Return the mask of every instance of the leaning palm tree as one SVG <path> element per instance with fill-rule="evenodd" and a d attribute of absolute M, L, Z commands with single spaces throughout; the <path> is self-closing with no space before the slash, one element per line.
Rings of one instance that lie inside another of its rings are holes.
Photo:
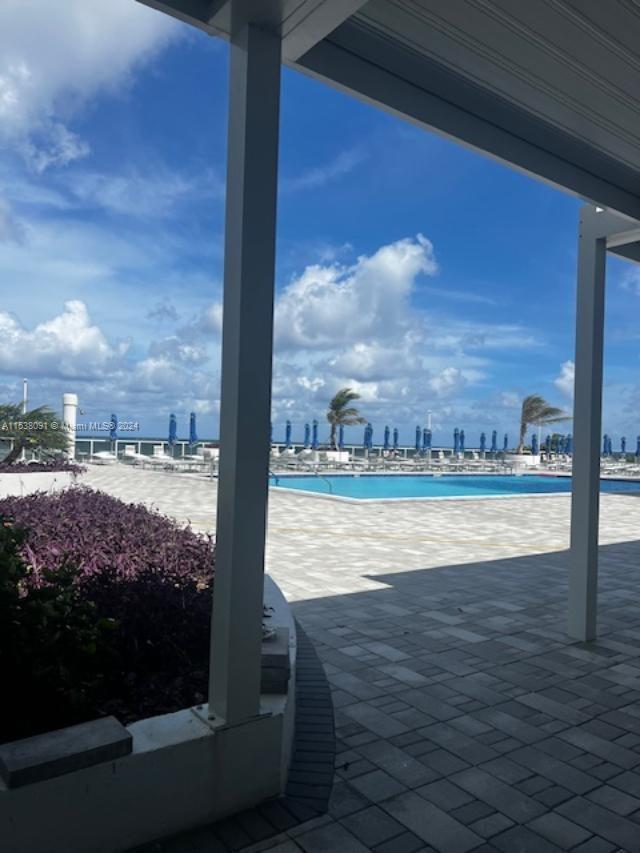
<path fill-rule="evenodd" d="M 357 409 L 349 404 L 360 398 L 360 395 L 348 387 L 340 390 L 335 394 L 330 403 L 327 413 L 327 419 L 331 426 L 330 441 L 331 447 L 337 449 L 336 431 L 339 425 L 349 426 L 353 425 L 366 423 L 366 419 L 360 416 Z"/>
<path fill-rule="evenodd" d="M 28 448 L 33 450 L 37 449 L 43 451 L 62 451 L 67 448 L 68 438 L 66 431 L 63 427 L 62 419 L 46 406 L 42 406 L 23 414 L 21 404 L 0 405 L 0 439 L 13 442 L 13 447 L 2 461 L 2 465 L 10 465 L 20 457 L 22 450 Z"/>
<path fill-rule="evenodd" d="M 543 397 L 534 394 L 524 398 L 521 411 L 519 445 L 518 443 L 517 453 L 523 453 L 525 439 L 527 428 L 530 424 L 536 426 L 569 420 L 571 416 L 567 414 L 560 409 L 549 405 Z"/>

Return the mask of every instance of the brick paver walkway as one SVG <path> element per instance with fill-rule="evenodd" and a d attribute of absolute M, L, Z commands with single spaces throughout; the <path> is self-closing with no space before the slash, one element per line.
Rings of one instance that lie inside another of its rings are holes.
<path fill-rule="evenodd" d="M 369 850 L 385 853 L 489 851 L 547 853 L 560 850 L 593 853 L 640 850 L 640 608 L 638 601 L 640 502 L 635 496 L 605 495 L 602 500 L 601 601 L 600 640 L 591 644 L 571 643 L 566 636 L 566 553 L 569 501 L 567 497 L 359 506 L 278 493 L 270 501 L 269 566 L 323 660 L 333 691 L 338 739 L 335 782 L 328 814 L 262 842 L 247 826 L 224 848 L 213 834 L 201 834 L 176 842 L 175 853 L 228 849 L 352 853 Z M 203 529 L 212 527 L 216 485 L 189 476 L 121 470 L 90 470 L 87 481 L 128 499 L 146 499 Z"/>

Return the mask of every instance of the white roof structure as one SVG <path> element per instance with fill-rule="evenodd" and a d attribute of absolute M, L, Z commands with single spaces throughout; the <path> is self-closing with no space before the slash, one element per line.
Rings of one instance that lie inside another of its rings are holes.
<path fill-rule="evenodd" d="M 318 0 L 138 0 L 231 42 L 221 426 L 220 510 L 218 514 L 218 625 L 212 660 L 211 707 L 223 719 L 244 719 L 259 707 L 256 687 L 247 687 L 257 640 L 232 635 L 246 615 L 239 588 L 257 590 L 262 572 L 267 494 L 263 482 L 268 460 L 267 442 L 250 460 L 240 452 L 244 421 L 253 412 L 253 425 L 268 434 L 272 340 L 273 280 L 278 153 L 280 64 L 286 64 L 420 126 L 433 130 L 584 198 L 579 230 L 571 561 L 568 626 L 570 635 L 586 641 L 596 636 L 598 519 L 605 271 L 607 250 L 640 262 L 640 4 L 634 0 L 537 0 Z M 244 676 L 234 676 L 242 664 Z"/>
<path fill-rule="evenodd" d="M 607 250 L 640 261 L 640 2 L 634 0 L 348 0 L 138 0 L 230 42 L 230 72 L 221 401 L 216 572 L 208 718 L 223 731 L 261 719 L 260 652 L 265 537 L 267 512 L 280 84 L 282 62 L 413 123 L 445 135 L 585 199 L 579 226 L 571 539 L 567 621 L 569 636 L 585 642 L 596 638 L 600 456 L 606 258 Z M 523 255 L 545 248 L 523 244 Z"/>
<path fill-rule="evenodd" d="M 213 34 L 228 39 L 233 30 L 249 19 L 281 36 L 284 63 L 429 129 L 433 129 L 584 197 L 637 219 L 640 212 L 640 6 L 631 0 L 609 3 L 598 0 L 547 0 L 527 3 L 520 0 L 292 0 L 142 0 L 146 3 Z"/>
<path fill-rule="evenodd" d="M 2 849 L 32 851 L 57 848 L 72 853 L 113 853 L 206 823 L 281 793 L 287 776 L 293 725 L 291 702 L 261 693 L 261 656 L 269 460 L 280 85 L 282 62 L 420 126 L 447 136 L 586 199 L 579 222 L 572 501 L 567 618 L 568 635 L 582 642 L 597 636 L 598 539 L 601 421 L 606 262 L 608 250 L 640 262 L 640 0 L 246 0 L 137 0 L 230 42 L 230 83 L 227 164 L 220 440 L 215 573 L 208 704 L 135 724 L 136 741 L 129 762 L 109 762 L 52 780 L 3 794 L 0 810 L 12 808 Z M 523 257 L 546 248 L 522 242 Z M 33 843 L 11 842 L 22 827 Z M 634 679 L 624 673 L 619 680 L 626 694 Z M 217 85 L 213 75 L 201 88 Z"/>

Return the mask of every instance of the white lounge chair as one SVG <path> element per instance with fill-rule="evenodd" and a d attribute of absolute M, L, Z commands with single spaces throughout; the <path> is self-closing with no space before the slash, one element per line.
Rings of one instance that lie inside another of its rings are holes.
<path fill-rule="evenodd" d="M 148 464 L 154 467 L 168 469 L 175 469 L 177 460 L 170 455 L 165 453 L 164 449 L 164 445 L 154 445 L 152 455 L 146 458 L 147 464 Z"/>
<path fill-rule="evenodd" d="M 115 463 L 119 460 L 116 454 L 109 451 L 100 451 L 93 454 L 91 457 L 90 461 L 96 464 L 106 465 Z"/>
<path fill-rule="evenodd" d="M 127 463 L 135 465 L 144 465 L 147 461 L 149 457 L 138 452 L 135 445 L 125 445 L 124 451 L 122 456 L 122 460 Z"/>

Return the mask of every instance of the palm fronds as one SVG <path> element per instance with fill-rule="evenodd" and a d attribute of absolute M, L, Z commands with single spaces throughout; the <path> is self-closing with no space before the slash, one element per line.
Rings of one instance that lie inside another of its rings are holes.
<path fill-rule="evenodd" d="M 360 399 L 360 395 L 348 387 L 338 390 L 330 402 L 326 417 L 331 426 L 331 431 L 330 442 L 332 447 L 336 448 L 336 432 L 339 425 L 349 426 L 366 423 L 366 419 L 360 416 L 357 408 L 348 405 L 356 400 Z"/>
<path fill-rule="evenodd" d="M 46 406 L 40 406 L 23 414 L 21 404 L 5 404 L 0 406 L 0 439 L 13 440 L 13 448 L 2 462 L 11 465 L 20 455 L 24 448 L 37 449 L 48 451 L 64 451 L 67 446 L 67 434 L 61 418 L 54 412 Z"/>
<path fill-rule="evenodd" d="M 536 426 L 569 420 L 571 416 L 561 410 L 560 408 L 549 405 L 543 397 L 536 394 L 525 397 L 522 403 L 520 426 L 520 437 L 517 452 L 522 454 L 527 428 L 530 424 Z"/>

